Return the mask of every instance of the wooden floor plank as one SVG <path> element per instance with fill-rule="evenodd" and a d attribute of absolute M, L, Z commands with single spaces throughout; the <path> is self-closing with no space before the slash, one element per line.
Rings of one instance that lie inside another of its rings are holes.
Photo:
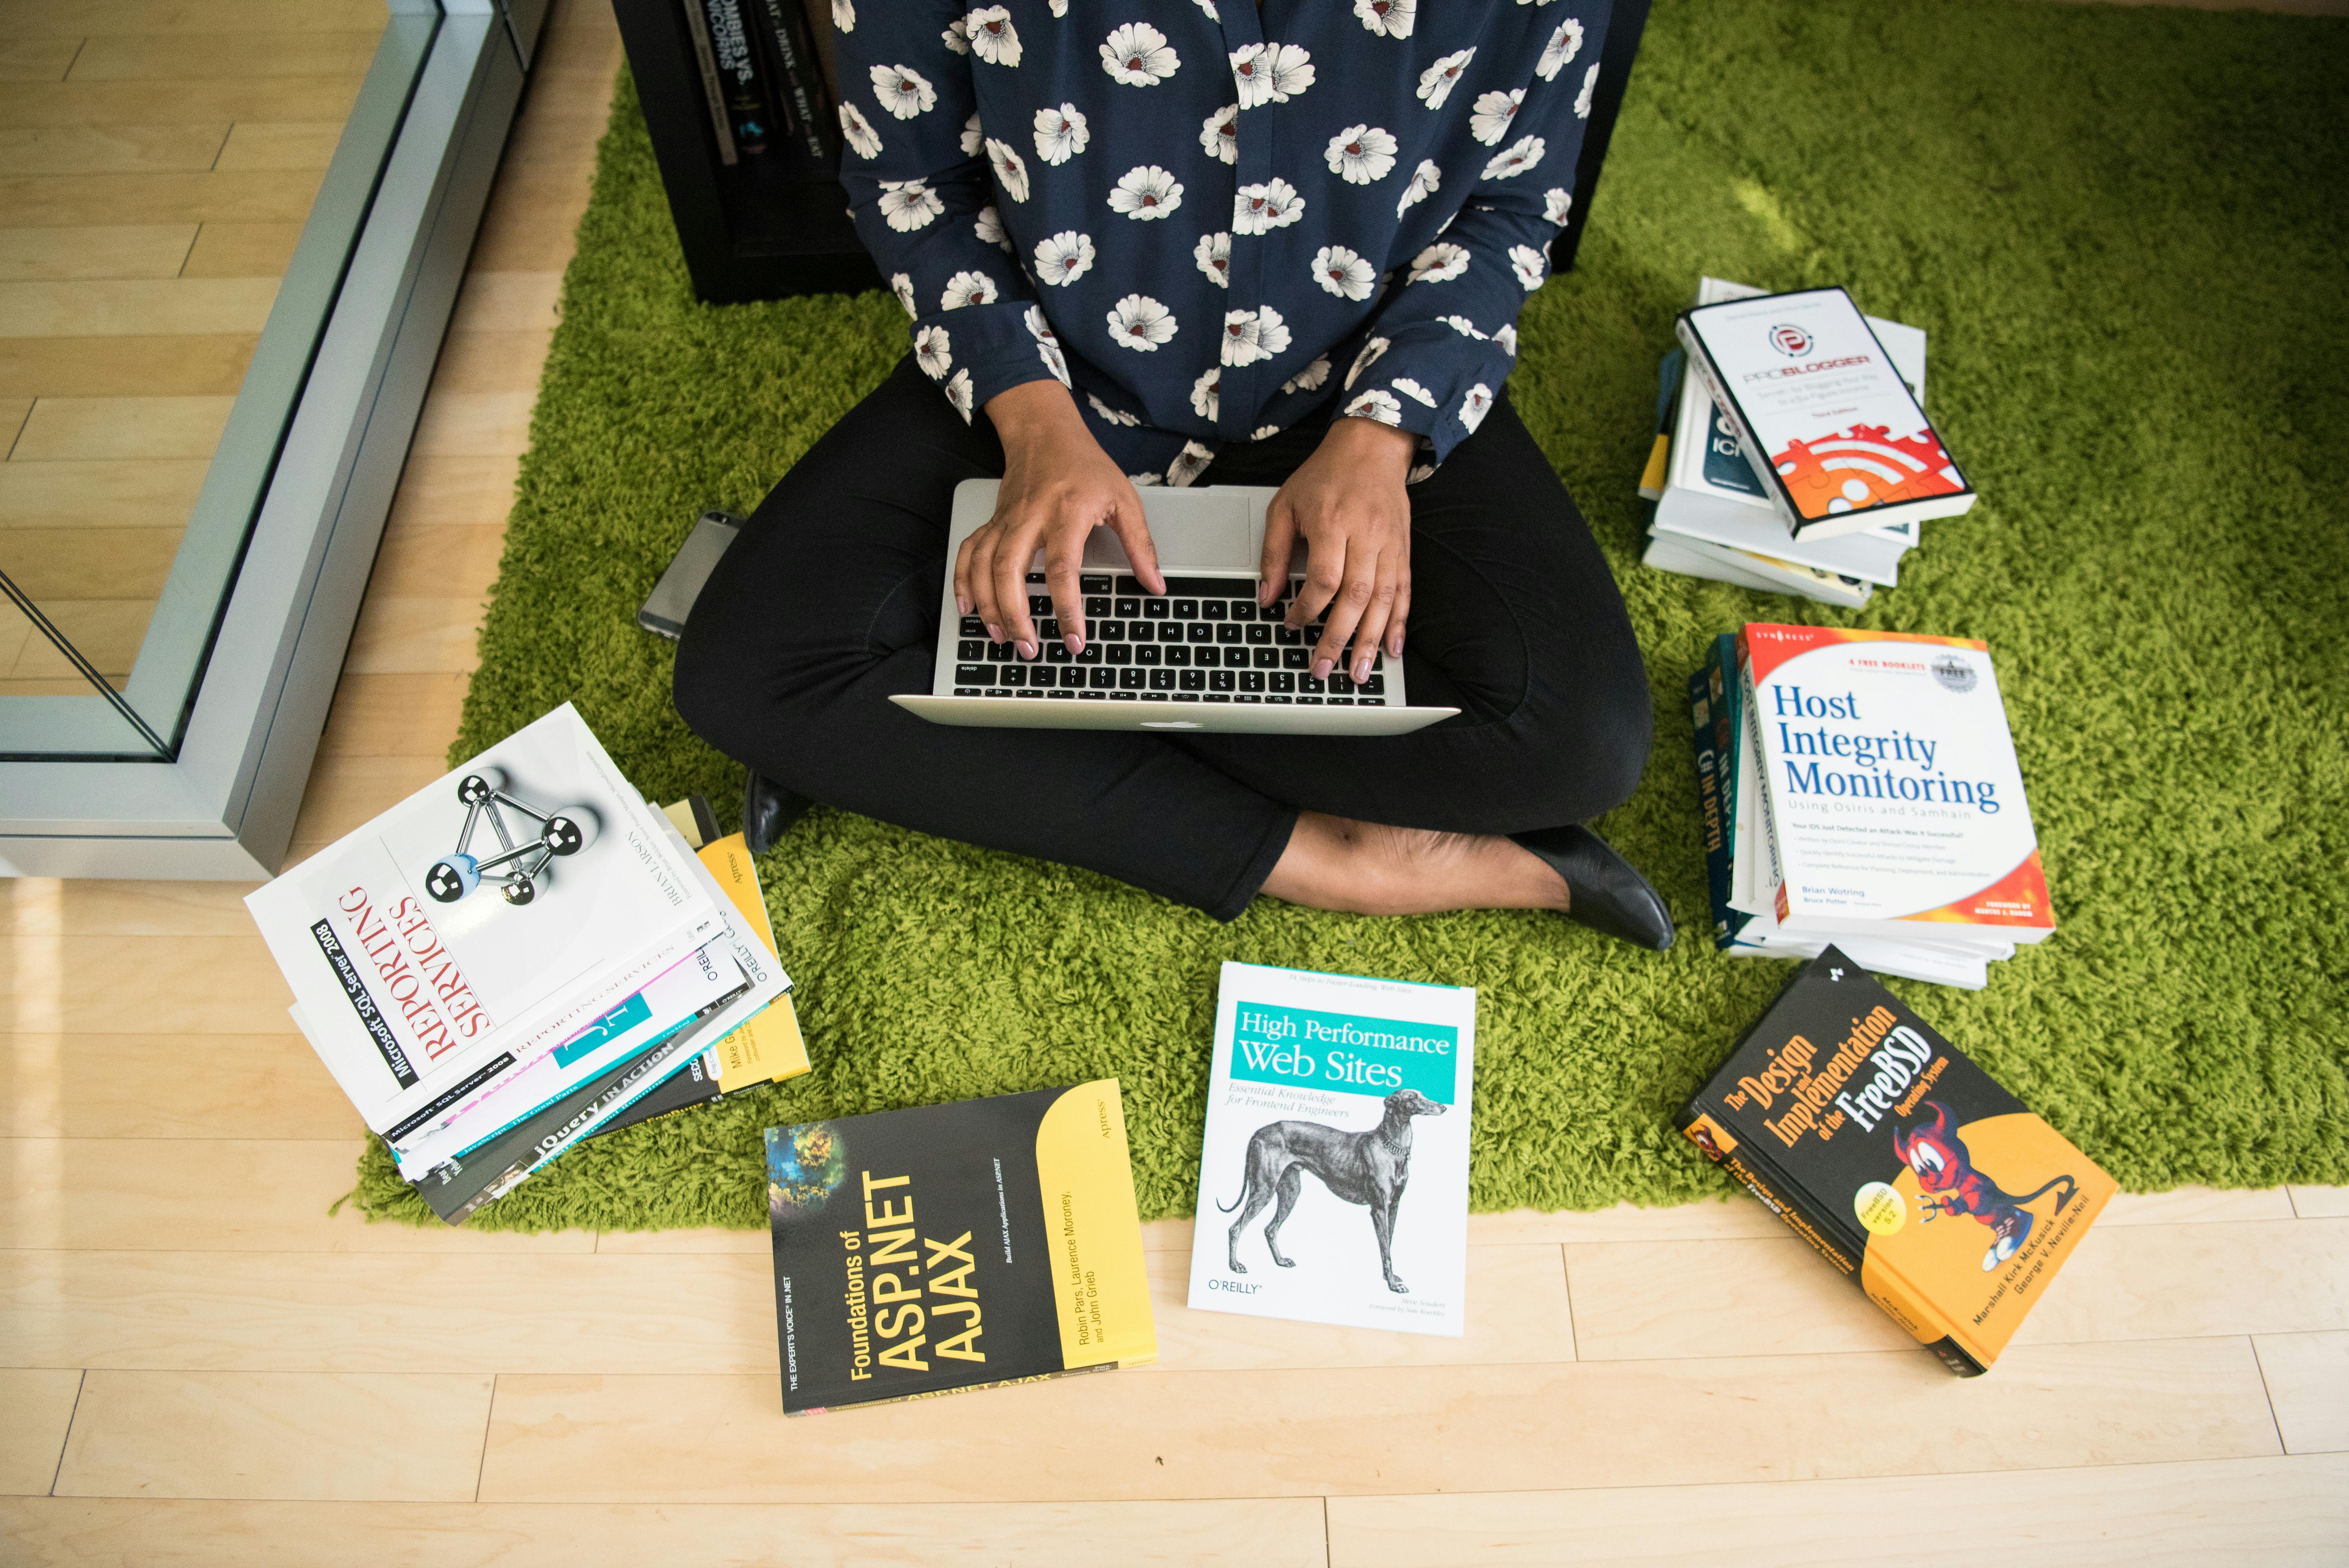
<path fill-rule="evenodd" d="M 160 593 L 177 553 L 184 531 L 178 526 L 112 529 L 103 536 L 101 549 L 86 529 L 12 529 L 0 532 L 0 568 L 38 604 L 84 598 L 153 600 Z"/>
<path fill-rule="evenodd" d="M 504 541 L 504 529 L 499 523 L 440 524 L 405 523 L 386 531 L 369 584 L 369 593 L 393 598 L 468 598 L 485 601 L 496 579 Z"/>
<path fill-rule="evenodd" d="M 87 879 L 0 878 L 0 934 L 192 936 L 252 935 L 255 929 L 243 902 L 257 883 Z"/>
<path fill-rule="evenodd" d="M 292 222 L 209 222 L 202 224 L 180 275 L 191 278 L 211 277 L 281 276 L 287 267 L 298 242 L 302 225 Z"/>
<path fill-rule="evenodd" d="M 190 397 L 43 397 L 33 407 L 9 456 L 10 464 L 67 460 L 211 459 L 234 398 L 230 396 Z"/>
<path fill-rule="evenodd" d="M 168 459 L 146 459 L 0 462 L 0 531 L 27 528 L 182 527 L 191 512 L 209 464 L 209 449 L 200 456 Z"/>
<path fill-rule="evenodd" d="M 233 126 L 213 166 L 224 171 L 265 170 L 324 170 L 331 160 L 345 128 L 340 120 L 314 122 L 243 122 Z"/>
<path fill-rule="evenodd" d="M 313 1503 L 28 1499 L 0 1501 L 0 1535 L 13 1561 L 29 1565 L 214 1562 L 242 1568 L 381 1568 L 381 1564 L 419 1563 L 440 1568 L 587 1568 L 597 1563 L 791 1563 L 797 1568 L 1061 1568 L 1084 1563 L 1195 1568 L 1325 1568 L 1323 1507 L 1318 1499 L 1031 1504 L 549 1507 L 525 1504 Z"/>
<path fill-rule="evenodd" d="M 1331 1499 L 1328 1511 L 1330 1568 L 1506 1568 L 1518 1564 L 1644 1564 L 1658 1568 L 1708 1568 L 1729 1556 L 1754 1568 L 1874 1568 L 1889 1560 L 1915 1564 L 1997 1563 L 2009 1568 L 2131 1568 L 2165 1563 L 2191 1568 L 2217 1563 L 2320 1563 L 2349 1555 L 2349 1463 L 2335 1460 L 2250 1459 L 2152 1465 L 2116 1465 L 1995 1475 L 1951 1475 L 1753 1485 L 1652 1487 L 1497 1494 Z"/>
<path fill-rule="evenodd" d="M 400 674 L 347 673 L 338 686 L 318 750 L 322 757 L 442 756 L 457 733 L 468 677 L 456 672 Z"/>
<path fill-rule="evenodd" d="M 444 340 L 433 383 L 435 388 L 450 392 L 536 392 L 552 335 L 552 328 L 450 332 Z"/>
<path fill-rule="evenodd" d="M 2234 1338 L 2027 1350 L 1987 1378 L 1956 1380 L 1922 1351 L 1797 1358 L 1095 1376 L 781 1423 L 775 1377 L 502 1376 L 481 1478 L 484 1501 L 928 1501 L 1475 1491 L 1640 1484 L 1666 1476 L 1686 1482 L 1754 1481 L 2230 1458 L 2280 1451 L 2249 1341 Z"/>
<path fill-rule="evenodd" d="M 481 1437 L 491 1399 L 492 1378 L 389 1374 L 145 1372 L 92 1371 L 86 1377 L 55 1491 L 59 1497 L 98 1497 L 470 1501 L 473 1495 Z"/>
<path fill-rule="evenodd" d="M 52 82 L 63 80 L 86 40 L 71 36 L 42 38 L 0 37 L 0 82 Z"/>
<path fill-rule="evenodd" d="M 184 397 L 233 396 L 241 388 L 258 339 L 258 334 L 77 337 L 0 338 L 0 394 L 75 397 L 149 395 Z"/>
<path fill-rule="evenodd" d="M 492 1234 L 478 1247 L 457 1253 L 216 1253 L 0 1251 L 0 1364 L 107 1368 L 472 1373 L 654 1370 L 678 1373 L 746 1373 L 772 1384 L 778 1361 L 771 1266 L 758 1258 L 632 1258 L 508 1250 Z"/>
<path fill-rule="evenodd" d="M 316 761 L 293 833 L 297 844 L 325 844 L 341 838 L 440 778 L 446 770 L 444 758 L 437 754 L 417 757 L 346 756 L 325 757 Z"/>
<path fill-rule="evenodd" d="M 479 592 L 462 596 L 425 598 L 369 597 L 364 603 L 345 661 L 346 673 L 381 674 L 470 673 L 477 665 L 477 645 L 487 595 Z"/>
<path fill-rule="evenodd" d="M 0 284 L 0 337 L 181 336 L 204 335 L 257 335 L 265 323 L 278 287 L 274 280 L 263 278 L 174 278 L 16 282 Z"/>
<path fill-rule="evenodd" d="M 585 208 L 593 174 L 592 160 L 565 163 L 545 161 L 507 164 L 499 173 L 499 185 L 475 244 L 474 260 L 480 266 L 503 270 L 558 269 L 567 263 L 575 248 L 575 231 Z"/>
<path fill-rule="evenodd" d="M 2256 1336 L 2254 1343 L 2286 1451 L 2296 1454 L 2349 1451 L 2349 1331 Z"/>
<path fill-rule="evenodd" d="M 551 328 L 559 316 L 562 273 L 558 269 L 518 272 L 476 271 L 469 273 L 452 315 L 451 332 L 534 330 Z"/>
<path fill-rule="evenodd" d="M 94 1034 L 144 1032 L 187 1035 L 295 1033 L 285 1010 L 293 997 L 257 932 L 237 936 L 62 936 L 54 943 L 54 977 L 36 982 L 19 970 L 1 1018 L 18 1033 Z M 16 957 L 25 958 L 24 944 L 16 944 Z"/>
<path fill-rule="evenodd" d="M 143 123 L 0 129 L 0 167 L 14 176 L 80 176 L 170 171 L 194 172 L 211 169 L 230 132 L 228 122 L 214 121 L 197 124 Z"/>
<path fill-rule="evenodd" d="M 14 1138 L 213 1140 L 329 1140 L 347 1148 L 365 1136 L 365 1125 L 301 1037 L 295 1034 L 206 1036 L 191 1047 L 191 1037 L 139 1033 L 111 1035 L 0 1034 L 0 1130 Z M 322 1209 L 351 1175 L 327 1167 L 313 1174 L 312 1184 L 289 1197 Z M 201 1055 L 202 1071 L 190 1072 L 191 1054 Z"/>
<path fill-rule="evenodd" d="M 308 215 L 318 183 L 317 172 L 204 171 L 85 174 L 66 178 L 18 175 L 0 176 L 0 208 L 14 223 L 27 225 L 87 225 L 124 219 L 143 222 L 300 222 Z"/>
<path fill-rule="evenodd" d="M 529 423 L 535 398 L 532 390 L 489 393 L 448 392 L 436 389 L 428 396 L 410 449 L 412 454 L 434 457 L 467 457 L 473 458 L 518 456 L 528 449 Z"/>
<path fill-rule="evenodd" d="M 2349 1329 L 2349 1222 L 2283 1220 L 2118 1226 L 2092 1232 L 2016 1333 L 2017 1345 Z M 1906 1336 L 1854 1287 L 1796 1239 L 1788 1238 L 1727 1243 L 1599 1243 L 1568 1247 L 1568 1272 L 1582 1355 L 1593 1358 L 1801 1354 L 1900 1344 Z"/>
<path fill-rule="evenodd" d="M 456 1253 L 591 1253 L 593 1232 L 516 1233 L 369 1222 L 351 1204 L 334 1212 L 335 1200 L 352 1187 L 362 1136 L 336 1139 L 0 1139 L 0 1161 L 14 1176 L 0 1191 L 0 1247 L 110 1251 Z"/>
<path fill-rule="evenodd" d="M 482 458 L 409 456 L 387 525 L 387 535 L 419 525 L 488 525 L 502 529 L 513 501 L 520 460 L 518 453 Z"/>
<path fill-rule="evenodd" d="M 352 32 L 382 27 L 381 0 L 208 0 L 204 5 L 190 5 L 181 0 L 78 0 L 67 6 L 47 0 L 0 0 L 0 36 L 107 36 L 162 34 L 197 36 L 223 31 L 253 33 Z"/>
<path fill-rule="evenodd" d="M 10 282 L 110 278 L 171 278 L 179 275 L 198 232 L 195 224 L 117 224 L 69 227 L 0 227 L 0 279 Z"/>
<path fill-rule="evenodd" d="M 76 82 L 119 81 L 180 83 L 213 78 L 246 79 L 293 77 L 364 76 L 380 43 L 380 17 L 375 26 L 344 31 L 217 32 L 107 36 L 89 38 L 74 62 L 69 79 Z"/>
<path fill-rule="evenodd" d="M 84 1375 L 76 1369 L 0 1368 L 0 1495 L 36 1496 L 47 1494 L 55 1479 Z"/>
<path fill-rule="evenodd" d="M 294 77 L 155 82 L 43 82 L 17 84 L 0 96 L 0 128 L 30 128 L 161 120 L 173 122 L 302 121 L 332 120 L 347 117 L 363 78 L 357 74 Z M 11 222 L 78 221 L 33 219 L 0 205 L 0 211 L 11 211 Z M 157 222 L 159 218 L 141 216 L 130 221 Z"/>
<path fill-rule="evenodd" d="M 2293 1185 L 2287 1189 L 2295 1213 L 2302 1218 L 2349 1217 L 2349 1186 Z"/>

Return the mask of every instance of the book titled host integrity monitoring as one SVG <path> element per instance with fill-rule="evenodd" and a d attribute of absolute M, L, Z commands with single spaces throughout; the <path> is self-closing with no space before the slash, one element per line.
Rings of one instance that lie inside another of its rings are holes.
<path fill-rule="evenodd" d="M 1842 288 L 1823 288 L 1699 305 L 1681 314 L 1676 333 L 1718 409 L 1734 427 L 1744 453 L 1795 539 L 1828 538 L 1897 522 L 1959 515 L 1971 509 L 1976 495 L 1866 318 Z"/>

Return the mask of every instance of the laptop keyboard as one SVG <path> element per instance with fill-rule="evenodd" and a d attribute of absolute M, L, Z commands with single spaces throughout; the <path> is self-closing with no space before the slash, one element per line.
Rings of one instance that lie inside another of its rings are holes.
<path fill-rule="evenodd" d="M 1082 654 L 1071 655 L 1063 643 L 1043 573 L 1029 573 L 1029 610 L 1042 642 L 1043 658 L 1019 661 L 1011 645 L 989 643 L 978 616 L 960 616 L 952 695 L 1044 699 L 1387 707 L 1383 654 L 1374 655 L 1369 677 L 1357 683 L 1348 672 L 1349 658 L 1325 680 L 1309 674 L 1312 653 L 1326 629 L 1319 621 L 1295 631 L 1281 624 L 1302 579 L 1291 580 L 1288 596 L 1267 608 L 1257 605 L 1255 579 L 1168 576 L 1165 596 L 1151 596 L 1133 574 L 1082 573 L 1087 639 Z"/>

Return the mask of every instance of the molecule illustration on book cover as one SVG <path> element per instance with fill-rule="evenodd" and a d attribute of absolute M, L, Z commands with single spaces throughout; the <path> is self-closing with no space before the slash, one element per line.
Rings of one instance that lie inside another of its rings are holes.
<path fill-rule="evenodd" d="M 428 894 L 440 903 L 453 903 L 471 893 L 484 879 L 498 884 L 507 903 L 522 907 L 533 902 L 554 858 L 573 856 L 595 841 L 601 823 L 593 808 L 568 805 L 549 814 L 511 794 L 504 771 L 491 766 L 465 775 L 457 784 L 458 799 L 468 810 L 453 852 L 432 864 L 424 878 Z M 485 820 L 498 842 L 498 851 L 481 858 L 471 852 L 475 833 Z M 532 836 L 519 842 L 515 830 L 526 823 Z"/>

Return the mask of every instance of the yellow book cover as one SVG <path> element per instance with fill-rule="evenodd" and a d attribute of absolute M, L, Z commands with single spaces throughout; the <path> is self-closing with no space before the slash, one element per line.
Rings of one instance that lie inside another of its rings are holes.
<path fill-rule="evenodd" d="M 1119 1086 L 1115 1079 L 771 1129 L 765 1135 L 785 1413 L 799 1416 L 1153 1361 L 1156 1340 Z"/>
<path fill-rule="evenodd" d="M 723 1094 L 766 1081 L 781 1081 L 810 1071 L 810 1064 L 790 994 L 786 993 L 715 1045 L 719 1061 L 718 1088 Z M 771 954 L 778 953 L 774 934 L 752 861 L 742 834 L 737 833 L 703 845 L 696 853 L 747 923 L 751 933 Z"/>

